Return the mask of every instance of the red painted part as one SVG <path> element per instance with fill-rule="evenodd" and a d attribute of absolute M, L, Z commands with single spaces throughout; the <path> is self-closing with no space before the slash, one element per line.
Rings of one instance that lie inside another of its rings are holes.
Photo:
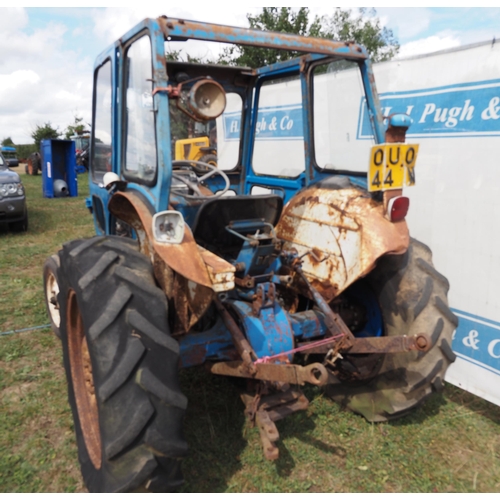
<path fill-rule="evenodd" d="M 410 201 L 408 197 L 402 196 L 397 197 L 393 198 L 389 201 L 388 210 L 388 214 L 391 222 L 397 222 L 402 220 L 406 217 L 409 207 Z"/>

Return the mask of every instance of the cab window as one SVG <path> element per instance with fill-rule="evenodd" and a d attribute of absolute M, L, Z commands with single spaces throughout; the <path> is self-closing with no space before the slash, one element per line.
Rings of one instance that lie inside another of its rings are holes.
<path fill-rule="evenodd" d="M 174 154 L 174 160 L 191 160 L 205 162 L 224 170 L 232 170 L 237 166 L 239 159 L 242 111 L 243 103 L 240 95 L 229 91 L 226 95 L 226 107 L 224 113 L 218 118 L 201 123 L 194 120 L 181 111 L 178 107 L 176 100 L 170 99 L 170 106 L 171 147 Z"/>
<path fill-rule="evenodd" d="M 155 128 L 155 117 L 153 108 L 151 43 L 148 36 L 144 36 L 132 44 L 126 52 L 125 113 L 125 143 L 124 174 L 126 178 L 151 185 L 156 181 L 157 163 Z"/>
<path fill-rule="evenodd" d="M 313 80 L 314 140 L 314 145 L 316 165 L 321 169 L 334 171 L 343 170 L 358 172 L 366 171 L 371 146 L 374 142 L 372 132 L 365 137 L 358 137 L 359 127 L 360 103 L 363 103 L 365 95 L 359 66 L 357 62 L 338 60 L 315 66 L 312 73 Z"/>
<path fill-rule="evenodd" d="M 294 76 L 270 80 L 262 84 L 260 89 L 252 164 L 255 173 L 275 176 L 290 177 L 296 177 L 305 170 L 304 134 L 303 129 L 301 84 L 300 77 Z"/>
<path fill-rule="evenodd" d="M 97 182 L 101 182 L 103 177 L 106 172 L 111 171 L 112 159 L 112 92 L 111 61 L 108 60 L 97 70 L 95 83 L 94 120 L 93 133 L 92 164 L 92 173 L 93 179 Z"/>

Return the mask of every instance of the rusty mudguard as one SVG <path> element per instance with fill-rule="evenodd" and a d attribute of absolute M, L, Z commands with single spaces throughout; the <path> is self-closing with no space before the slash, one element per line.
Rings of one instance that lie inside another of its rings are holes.
<path fill-rule="evenodd" d="M 168 298 L 175 306 L 177 323 L 174 327 L 174 332 L 179 331 L 187 332 L 205 313 L 215 297 L 215 293 L 234 288 L 234 276 L 235 268 L 231 264 L 205 249 L 197 245 L 189 227 L 185 225 L 184 240 L 179 244 L 168 244 L 155 241 L 152 231 L 152 211 L 146 202 L 142 200 L 140 196 L 132 192 L 123 192 L 117 191 L 109 201 L 109 209 L 116 216 L 134 228 L 140 246 L 141 252 L 150 258 L 153 265 L 155 277 Z"/>
<path fill-rule="evenodd" d="M 300 191 L 285 207 L 276 229 L 277 236 L 284 241 L 284 250 L 295 249 L 302 258 L 302 270 L 310 282 L 321 294 L 328 303 L 355 281 L 369 273 L 375 266 L 377 259 L 386 254 L 403 254 L 409 247 L 409 234 L 406 221 L 392 222 L 386 218 L 384 204 L 373 199 L 368 192 L 347 182 L 345 178 L 336 183 L 335 176 L 327 181 Z"/>

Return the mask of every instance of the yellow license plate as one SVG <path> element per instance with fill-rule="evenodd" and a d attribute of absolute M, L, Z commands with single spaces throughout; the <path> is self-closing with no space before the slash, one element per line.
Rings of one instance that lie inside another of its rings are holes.
<path fill-rule="evenodd" d="M 415 144 L 381 144 L 372 147 L 370 155 L 370 163 L 368 175 L 368 191 L 382 191 L 394 189 L 400 189 L 405 186 L 410 186 L 415 184 L 415 165 L 419 146 Z"/>

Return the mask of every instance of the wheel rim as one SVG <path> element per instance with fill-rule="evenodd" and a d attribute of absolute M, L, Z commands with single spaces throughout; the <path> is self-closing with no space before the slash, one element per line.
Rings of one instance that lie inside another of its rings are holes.
<path fill-rule="evenodd" d="M 58 328 L 60 327 L 60 313 L 59 306 L 57 301 L 57 297 L 59 292 L 59 286 L 56 278 L 53 272 L 49 271 L 47 276 L 46 289 L 46 295 L 49 312 L 52 323 Z"/>
<path fill-rule="evenodd" d="M 100 469 L 102 458 L 102 449 L 99 425 L 98 410 L 92 371 L 92 366 L 87 341 L 84 330 L 82 317 L 79 310 L 75 292 L 70 290 L 68 298 L 67 321 L 68 347 L 72 381 L 78 415 L 86 448 L 92 463 L 96 469 Z"/>

